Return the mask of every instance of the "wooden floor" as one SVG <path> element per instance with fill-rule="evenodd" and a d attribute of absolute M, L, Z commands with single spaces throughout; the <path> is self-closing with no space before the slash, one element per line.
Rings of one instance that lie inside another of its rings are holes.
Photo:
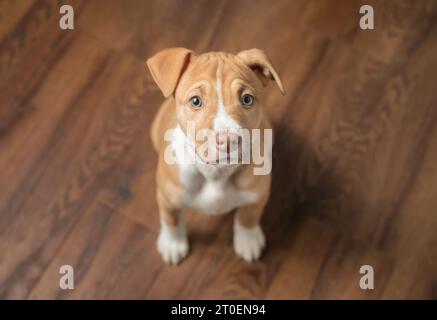
<path fill-rule="evenodd" d="M 0 297 L 6 299 L 78 299 L 82 298 L 185 299 L 227 298 L 270 299 L 402 299 L 437 299 L 437 1 L 365 1 L 375 8 L 375 31 L 359 30 L 359 1 L 252 1 L 141 1 L 67 1 L 76 9 L 75 31 L 63 31 L 58 27 L 59 3 L 55 0 L 1 0 L 0 13 Z M 179 268 L 164 266 L 154 247 L 159 225 L 155 195 L 154 173 L 156 161 L 147 132 L 163 97 L 144 68 L 144 60 L 161 49 L 180 45 L 201 52 L 215 50 L 234 52 L 256 46 L 267 51 L 282 76 L 288 95 L 283 98 L 272 85 L 265 101 L 276 127 L 272 192 L 263 221 L 269 245 L 261 261 L 248 265 L 234 254 L 232 246 L 232 216 L 210 217 L 187 213 L 192 252 Z M 75 269 L 75 290 L 59 290 L 59 268 L 66 263 Z M 372 265 L 375 272 L 375 290 L 362 291 L 358 285 L 361 265 Z"/>

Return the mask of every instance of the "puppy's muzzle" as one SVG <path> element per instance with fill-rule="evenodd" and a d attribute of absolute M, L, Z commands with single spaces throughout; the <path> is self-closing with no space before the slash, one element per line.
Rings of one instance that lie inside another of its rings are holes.
<path fill-rule="evenodd" d="M 216 135 L 216 146 L 217 152 L 221 155 L 226 155 L 226 156 L 238 150 L 240 142 L 239 135 L 235 132 L 234 132 L 227 130 L 220 130 Z"/>

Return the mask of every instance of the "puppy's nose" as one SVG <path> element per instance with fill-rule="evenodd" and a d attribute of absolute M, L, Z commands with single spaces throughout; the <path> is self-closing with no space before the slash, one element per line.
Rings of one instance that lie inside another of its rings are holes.
<path fill-rule="evenodd" d="M 229 131 L 230 130 L 223 130 L 225 131 L 221 131 L 216 134 L 216 142 L 217 150 L 229 153 L 235 150 L 238 146 L 238 140 L 239 136 L 237 133 Z"/>

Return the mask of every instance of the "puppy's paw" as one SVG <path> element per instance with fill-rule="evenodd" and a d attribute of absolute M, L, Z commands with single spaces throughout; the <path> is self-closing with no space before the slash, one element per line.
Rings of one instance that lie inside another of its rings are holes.
<path fill-rule="evenodd" d="M 160 232 L 157 243 L 157 248 L 163 260 L 168 264 L 172 265 L 176 265 L 186 257 L 189 251 L 189 245 L 188 240 L 184 226 L 178 226 L 174 228 L 168 227 L 170 226 L 163 225 Z"/>
<path fill-rule="evenodd" d="M 235 253 L 248 262 L 251 262 L 259 259 L 263 250 L 265 247 L 266 242 L 264 234 L 259 225 L 253 228 L 246 228 L 240 224 L 236 219 L 234 225 L 234 241 L 233 239 Z"/>

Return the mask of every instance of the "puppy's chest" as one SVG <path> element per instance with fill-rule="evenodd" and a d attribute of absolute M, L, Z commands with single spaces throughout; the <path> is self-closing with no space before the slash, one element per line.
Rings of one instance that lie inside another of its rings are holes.
<path fill-rule="evenodd" d="M 205 172 L 198 168 L 194 165 L 189 165 L 180 167 L 180 174 L 183 186 L 183 201 L 185 206 L 199 211 L 203 213 L 212 214 L 219 214 L 226 213 L 238 207 L 252 203 L 257 200 L 257 195 L 254 191 L 238 189 L 228 177 L 225 173 L 216 177 L 214 172 L 207 172 L 205 177 Z"/>

